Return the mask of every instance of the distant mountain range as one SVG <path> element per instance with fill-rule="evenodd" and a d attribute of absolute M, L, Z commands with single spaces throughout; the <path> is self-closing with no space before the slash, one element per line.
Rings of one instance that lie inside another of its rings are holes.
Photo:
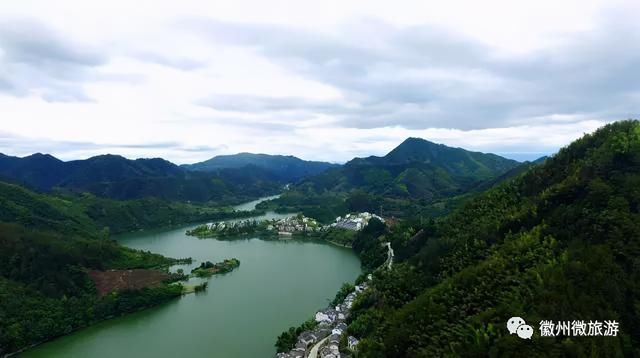
<path fill-rule="evenodd" d="M 495 155 L 469 151 L 459 148 L 454 148 L 417 138 L 409 138 L 383 157 L 374 156 L 353 159 L 341 167 L 331 169 L 314 177 L 307 178 L 300 186 L 311 186 L 316 193 L 327 191 L 349 191 L 353 189 L 362 189 L 370 193 L 429 200 L 440 197 L 458 194 L 470 189 L 485 181 L 494 179 L 520 165 L 522 163 Z"/>
<path fill-rule="evenodd" d="M 23 158 L 8 156 L 0 154 L 0 180 L 17 183 L 39 191 L 50 191 L 56 189 L 62 189 L 79 192 L 88 192 L 104 197 L 121 200 L 154 197 L 176 201 L 195 201 L 202 202 L 247 199 L 277 192 L 282 185 L 278 178 L 266 170 L 253 166 L 248 166 L 240 169 L 232 168 L 218 170 L 214 172 L 192 172 L 160 158 L 131 160 L 115 155 L 101 155 L 84 160 L 62 161 L 50 155 L 37 153 Z"/>
<path fill-rule="evenodd" d="M 255 166 L 270 172 L 279 179 L 289 182 L 294 182 L 304 178 L 318 174 L 328 169 L 338 167 L 340 165 L 324 162 L 303 160 L 293 156 L 274 155 L 246 153 L 240 153 L 232 155 L 223 155 L 217 156 L 205 161 L 188 165 L 182 165 L 183 168 L 194 171 L 213 171 L 221 169 L 234 168 L 240 168 L 248 166 Z"/>
<path fill-rule="evenodd" d="M 131 160 L 115 155 L 101 155 L 84 160 L 62 161 L 50 155 L 37 153 L 23 158 L 8 156 L 0 154 L 0 180 L 17 183 L 39 191 L 48 191 L 59 189 L 80 192 L 89 192 L 99 196 L 119 200 L 154 197 L 175 201 L 193 201 L 202 202 L 231 200 L 275 193 L 284 183 L 298 183 L 302 185 L 311 185 L 317 192 L 361 189 L 373 194 L 431 200 L 461 193 L 483 182 L 495 179 L 517 167 L 521 163 L 495 155 L 469 151 L 459 148 L 453 148 L 416 138 L 409 138 L 385 156 L 353 159 L 343 166 L 325 162 L 307 161 L 291 156 L 244 153 L 218 156 L 203 162 L 179 166 L 160 158 Z"/>

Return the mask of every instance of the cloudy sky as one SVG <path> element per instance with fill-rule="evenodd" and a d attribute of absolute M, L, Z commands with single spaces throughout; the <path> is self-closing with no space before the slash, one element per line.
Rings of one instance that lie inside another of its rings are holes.
<path fill-rule="evenodd" d="M 192 163 L 217 155 L 244 151 L 295 155 L 307 159 L 341 162 L 356 156 L 384 154 L 409 136 L 520 159 L 531 159 L 554 151 L 574 139 L 610 121 L 640 116 L 640 1 L 591 0 L 377 1 L 219 0 L 145 1 L 21 0 L 0 2 L 0 152 L 20 156 L 43 151 L 65 159 L 84 158 L 101 153 L 115 153 L 130 157 L 163 157 L 178 163 Z"/>

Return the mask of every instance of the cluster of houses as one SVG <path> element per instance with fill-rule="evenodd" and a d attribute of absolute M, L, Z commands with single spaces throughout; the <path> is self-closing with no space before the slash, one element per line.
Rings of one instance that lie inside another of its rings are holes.
<path fill-rule="evenodd" d="M 329 226 L 336 227 L 356 231 L 362 230 L 368 223 L 371 218 L 375 218 L 383 222 L 384 222 L 384 219 L 377 215 L 366 212 L 361 213 L 353 214 L 348 214 L 344 217 L 337 217 L 334 223 Z"/>
<path fill-rule="evenodd" d="M 240 221 L 218 222 L 201 225 L 191 230 L 187 230 L 186 234 L 191 236 L 204 237 L 209 237 L 241 234 L 255 231 L 258 227 L 260 223 L 255 220 L 243 220 L 245 221 Z"/>
<path fill-rule="evenodd" d="M 203 237 L 207 237 L 227 235 L 234 235 L 246 233 L 254 233 L 258 230 L 265 230 L 283 236 L 291 236 L 297 233 L 303 234 L 319 232 L 335 228 L 339 228 L 356 231 L 362 230 L 368 223 L 371 218 L 376 218 L 384 223 L 384 219 L 374 214 L 365 212 L 363 213 L 348 214 L 344 217 L 337 217 L 334 223 L 327 225 L 320 225 L 315 219 L 299 215 L 289 217 L 281 219 L 265 220 L 261 221 L 251 220 L 236 221 L 209 223 L 198 227 L 193 230 L 187 231 L 188 235 Z"/>
<path fill-rule="evenodd" d="M 277 231 L 279 235 L 285 236 L 289 236 L 295 233 L 299 233 L 318 232 L 324 229 L 323 227 L 317 223 L 315 219 L 310 218 L 300 215 L 296 215 L 298 216 L 294 216 L 272 221 L 267 227 L 268 230 Z"/>
<path fill-rule="evenodd" d="M 302 332 L 298 337 L 298 341 L 295 346 L 290 352 L 277 354 L 276 358 L 303 358 L 308 357 L 311 350 L 316 350 L 315 357 L 326 358 L 339 358 L 343 356 L 340 351 L 339 347 L 342 336 L 346 334 L 347 325 L 345 321 L 356 297 L 368 287 L 366 282 L 356 286 L 354 291 L 348 294 L 346 298 L 340 304 L 335 307 L 329 307 L 316 313 L 315 319 L 318 324 L 314 330 Z M 358 340 L 352 336 L 347 336 L 347 345 L 350 351 L 354 351 L 358 344 Z M 371 280 L 371 274 L 367 279 Z"/>
<path fill-rule="evenodd" d="M 207 229 L 210 231 L 222 231 L 230 229 L 237 229 L 244 228 L 257 225 L 257 220 L 244 220 L 242 221 L 237 221 L 210 223 L 207 224 Z"/>

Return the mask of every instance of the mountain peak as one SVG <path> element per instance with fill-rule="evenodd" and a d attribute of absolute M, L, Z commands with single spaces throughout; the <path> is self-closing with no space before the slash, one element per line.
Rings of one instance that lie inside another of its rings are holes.
<path fill-rule="evenodd" d="M 50 154 L 37 152 L 28 156 L 24 157 L 24 159 L 43 159 L 50 160 L 61 161 L 61 160 L 51 155 Z"/>
<path fill-rule="evenodd" d="M 417 137 L 409 137 L 403 141 L 399 146 L 405 145 L 418 144 L 424 144 L 441 145 L 425 139 Z"/>
<path fill-rule="evenodd" d="M 91 161 L 92 160 L 128 160 L 128 159 L 120 155 L 115 154 L 111 154 L 107 153 L 108 154 L 103 154 L 94 156 L 87 159 L 87 160 Z"/>
<path fill-rule="evenodd" d="M 219 155 L 205 161 L 188 165 L 183 165 L 184 168 L 195 171 L 213 171 L 221 169 L 237 168 L 241 168 L 249 166 L 254 166 L 270 172 L 280 179 L 288 181 L 296 181 L 305 177 L 318 174 L 329 168 L 338 166 L 334 164 L 322 162 L 306 161 L 291 155 L 279 155 L 259 154 L 243 152 L 230 155 Z"/>
<path fill-rule="evenodd" d="M 497 155 L 470 151 L 460 148 L 449 147 L 443 144 L 435 143 L 421 138 L 409 137 L 383 157 L 372 157 L 353 162 L 356 163 L 365 163 L 377 165 L 398 165 L 427 164 L 443 169 L 451 175 L 460 176 L 470 176 L 479 179 L 486 179 L 507 171 L 518 165 L 517 161 L 501 157 Z"/>

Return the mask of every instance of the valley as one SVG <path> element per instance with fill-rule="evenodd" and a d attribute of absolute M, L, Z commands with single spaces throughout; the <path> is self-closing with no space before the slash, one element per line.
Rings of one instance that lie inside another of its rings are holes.
<path fill-rule="evenodd" d="M 410 137 L 384 157 L 355 158 L 343 165 L 323 165 L 295 160 L 291 174 L 281 166 L 234 166 L 232 175 L 217 167 L 205 172 L 163 163 L 181 178 L 208 177 L 205 192 L 222 183 L 226 194 L 193 201 L 166 195 L 177 188 L 148 195 L 136 189 L 127 200 L 115 193 L 128 192 L 129 179 L 153 182 L 155 174 L 139 172 L 150 163 L 117 158 L 125 170 L 92 170 L 93 180 L 109 191 L 93 190 L 94 184 L 37 187 L 38 165 L 30 169 L 34 158 L 12 159 L 0 172 L 13 176 L 0 184 L 0 285 L 2 297 L 0 304 L 0 353 L 7 354 L 36 346 L 21 353 L 24 357 L 89 356 L 93 357 L 128 356 L 171 357 L 182 354 L 238 357 L 303 355 L 369 357 L 509 355 L 541 355 L 551 351 L 561 355 L 628 356 L 637 352 L 638 342 L 633 333 L 640 321 L 636 308 L 640 295 L 637 265 L 640 231 L 640 124 L 636 120 L 614 122 L 580 138 L 553 155 L 534 162 L 520 163 L 493 155 L 453 148 Z M 535 322 L 547 317 L 591 317 L 621 322 L 620 335 L 582 340 L 534 335 L 528 346 L 501 327 L 515 313 Z M 339 306 L 348 303 L 348 310 L 326 327 L 321 322 Z M 168 283 L 184 272 L 192 273 L 183 286 Z M 298 177 L 307 163 L 314 174 Z M 256 170 L 266 173 L 264 178 L 252 176 Z"/>
<path fill-rule="evenodd" d="M 640 358 L 640 20 L 640 0 L 327 1 L 263 0 L 206 1 L 0 0 L 0 358 Z"/>

